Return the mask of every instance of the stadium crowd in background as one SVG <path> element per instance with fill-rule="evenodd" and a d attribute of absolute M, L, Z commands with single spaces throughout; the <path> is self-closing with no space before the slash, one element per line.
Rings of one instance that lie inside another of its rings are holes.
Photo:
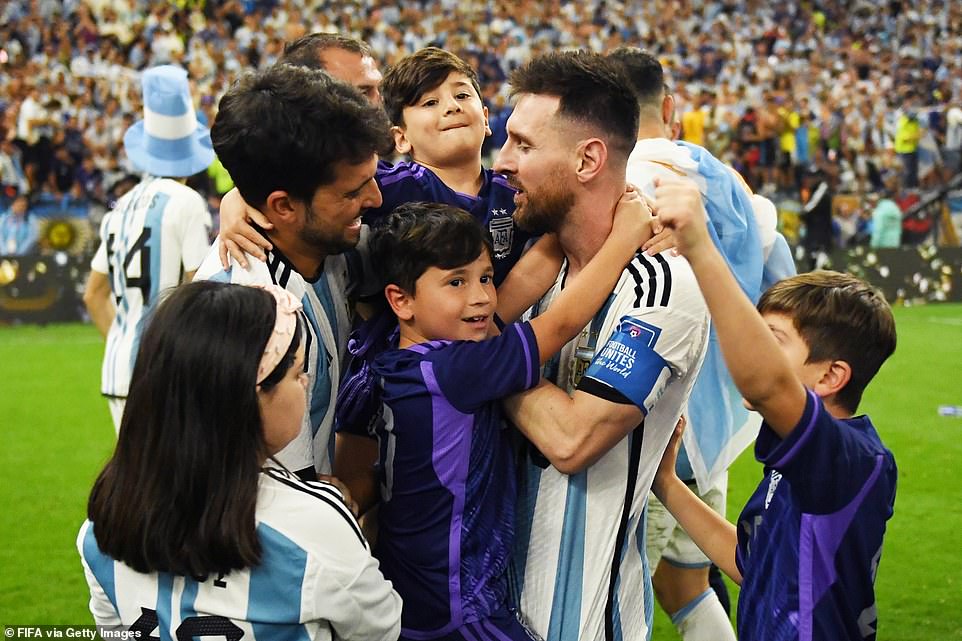
<path fill-rule="evenodd" d="M 432 43 L 462 56 L 476 68 L 494 134 L 485 143 L 488 157 L 503 144 L 508 114 L 506 74 L 533 55 L 564 47 L 606 51 L 623 44 L 643 47 L 657 55 L 668 70 L 684 139 L 704 146 L 740 171 L 754 189 L 803 204 L 811 194 L 809 171 L 816 168 L 830 183 L 833 193 L 880 194 L 901 201 L 908 190 L 932 185 L 959 171 L 962 137 L 962 5 L 933 0 L 918 2 L 766 2 L 739 0 L 640 3 L 616 2 L 422 2 L 267 0 L 149 3 L 144 0 L 78 0 L 7 3 L 0 13 L 0 166 L 4 208 L 14 193 L 28 189 L 34 208 L 89 204 L 95 218 L 118 195 L 111 191 L 135 170 L 121 148 L 119 139 L 140 112 L 139 74 L 149 66 L 172 63 L 188 68 L 200 118 L 210 123 L 217 102 L 240 71 L 270 65 L 280 57 L 285 43 L 311 32 L 339 32 L 368 42 L 383 68 Z M 836 223 L 835 242 L 868 239 L 870 233 L 846 234 L 846 227 L 866 228 L 872 212 L 848 214 Z M 208 176 L 191 184 L 214 197 L 231 186 L 216 162 Z"/>

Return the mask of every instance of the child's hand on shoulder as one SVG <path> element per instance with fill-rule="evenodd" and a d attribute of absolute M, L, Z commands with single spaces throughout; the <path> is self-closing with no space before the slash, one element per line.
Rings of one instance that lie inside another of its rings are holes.
<path fill-rule="evenodd" d="M 683 414 L 679 419 L 657 469 L 652 484 L 652 491 L 660 500 L 664 501 L 665 492 L 669 485 L 677 479 L 676 470 L 676 463 L 682 437 L 686 424 L 686 419 Z"/>
<path fill-rule="evenodd" d="M 707 227 L 707 220 L 701 193 L 696 183 L 688 178 L 659 178 L 654 180 L 655 190 L 654 213 L 661 225 L 672 230 L 679 252 L 689 258 L 704 248 L 711 245 Z"/>
<path fill-rule="evenodd" d="M 220 231 L 221 243 L 219 253 L 220 260 L 226 270 L 230 267 L 228 254 L 236 260 L 242 268 L 247 268 L 246 252 L 261 260 L 266 260 L 266 251 L 272 249 L 272 244 L 251 226 L 250 220 L 264 229 L 272 229 L 273 225 L 263 213 L 247 204 L 236 187 L 225 194 L 221 201 L 219 213 L 220 217 Z"/>
<path fill-rule="evenodd" d="M 652 212 L 647 202 L 633 185 L 629 185 L 618 202 L 615 211 L 612 228 L 609 237 L 627 242 L 634 248 L 640 248 L 651 235 Z"/>

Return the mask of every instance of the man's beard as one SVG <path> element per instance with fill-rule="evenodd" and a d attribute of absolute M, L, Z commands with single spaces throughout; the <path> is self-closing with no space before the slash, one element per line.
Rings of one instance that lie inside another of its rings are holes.
<path fill-rule="evenodd" d="M 526 202 L 515 210 L 514 217 L 515 221 L 522 229 L 536 234 L 555 233 L 561 228 L 574 204 L 575 197 L 573 191 L 560 179 L 555 175 L 550 178 L 538 189 L 531 191 L 525 190 Z"/>
<path fill-rule="evenodd" d="M 318 250 L 319 254 L 326 256 L 340 254 L 353 248 L 357 245 L 358 239 L 351 239 L 347 237 L 343 228 L 340 233 L 333 233 L 318 225 L 318 218 L 315 214 L 310 203 L 306 203 L 305 220 L 305 225 L 300 234 L 301 240 L 306 244 Z"/>

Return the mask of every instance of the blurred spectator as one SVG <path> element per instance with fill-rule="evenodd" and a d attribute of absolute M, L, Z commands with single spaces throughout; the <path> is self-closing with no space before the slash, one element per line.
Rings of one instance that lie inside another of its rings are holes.
<path fill-rule="evenodd" d="M 896 248 L 900 246 L 902 231 L 902 211 L 886 192 L 881 198 L 874 197 L 870 199 L 870 204 L 873 200 L 877 201 L 872 211 L 871 222 L 871 234 L 870 247 L 875 248 Z"/>
<path fill-rule="evenodd" d="M 962 110 L 957 106 L 953 106 L 947 111 L 946 118 L 945 150 L 944 155 L 946 174 L 947 179 L 962 171 Z"/>
<path fill-rule="evenodd" d="M 806 191 L 810 194 L 803 205 L 802 216 L 805 227 L 803 242 L 804 253 L 808 270 L 817 269 L 821 267 L 833 245 L 832 202 L 834 191 L 831 186 L 831 179 L 822 169 L 814 168 L 809 172 L 804 181 Z"/>
<path fill-rule="evenodd" d="M 23 169 L 21 152 L 10 139 L 4 139 L 0 145 L 0 188 L 5 193 L 26 193 L 30 187 Z"/>
<path fill-rule="evenodd" d="M 38 235 L 37 221 L 29 214 L 29 198 L 24 194 L 18 194 L 14 198 L 8 210 L 0 216 L 0 254 L 17 256 L 32 253 L 37 249 Z"/>
<path fill-rule="evenodd" d="M 64 180 L 66 164 L 54 159 L 58 145 L 66 146 L 78 178 L 88 183 L 83 161 L 88 155 L 108 186 L 133 169 L 119 142 L 141 107 L 139 76 L 146 67 L 170 61 L 189 70 L 198 112 L 210 123 L 219 99 L 241 71 L 275 63 L 286 43 L 317 31 L 356 38 L 370 45 L 369 68 L 376 70 L 425 45 L 436 44 L 462 56 L 476 68 L 495 134 L 485 145 L 486 156 L 497 147 L 510 107 L 505 79 L 510 71 L 533 54 L 562 47 L 604 51 L 624 43 L 649 49 L 669 73 L 684 137 L 701 143 L 742 172 L 753 189 L 774 193 L 773 200 L 798 200 L 808 165 L 819 164 L 837 175 L 836 191 L 864 194 L 880 191 L 887 171 L 900 171 L 905 179 L 893 197 L 901 199 L 904 188 L 934 187 L 961 168 L 962 114 L 962 3 L 928 0 L 876 4 L 826 0 L 814 4 L 729 0 L 629 2 L 622 0 L 592 0 L 585 3 L 425 0 L 324 0 L 224 0 L 153 3 L 143 0 L 74 0 L 0 3 L 0 136 L 9 135 L 20 153 L 2 149 L 0 164 L 4 184 L 20 173 L 32 192 L 48 187 L 51 169 Z"/>
<path fill-rule="evenodd" d="M 919 142 L 922 136 L 922 131 L 915 105 L 914 96 L 909 95 L 906 99 L 903 109 L 897 120 L 894 147 L 895 151 L 899 156 L 903 165 L 903 187 L 910 189 L 919 188 Z"/>

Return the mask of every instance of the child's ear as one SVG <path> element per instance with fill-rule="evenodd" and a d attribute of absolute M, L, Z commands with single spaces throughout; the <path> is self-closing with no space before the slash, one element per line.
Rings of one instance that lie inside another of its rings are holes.
<path fill-rule="evenodd" d="M 489 111 L 487 105 L 482 108 L 484 120 L 485 136 L 492 136 L 492 131 L 489 125 Z"/>
<path fill-rule="evenodd" d="M 404 128 L 397 126 L 391 126 L 391 132 L 394 138 L 396 151 L 401 154 L 408 154 L 411 152 L 412 146 L 406 137 Z"/>
<path fill-rule="evenodd" d="M 410 321 L 413 317 L 412 303 L 415 297 L 409 295 L 406 291 L 394 284 L 388 284 L 385 288 L 384 293 L 387 301 L 393 312 L 400 321 Z"/>
<path fill-rule="evenodd" d="M 814 390 L 821 398 L 827 398 L 835 395 L 843 389 L 851 381 L 852 372 L 850 364 L 845 361 L 839 360 L 828 362 L 820 379 L 816 384 Z"/>

